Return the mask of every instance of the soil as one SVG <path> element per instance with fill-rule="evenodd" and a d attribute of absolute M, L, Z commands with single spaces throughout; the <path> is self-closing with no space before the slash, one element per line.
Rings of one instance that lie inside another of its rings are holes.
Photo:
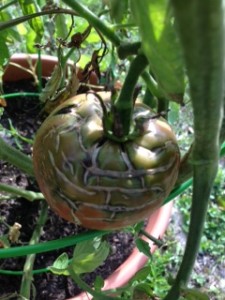
<path fill-rule="evenodd" d="M 28 243 L 33 232 L 38 215 L 39 209 L 39 201 L 30 202 L 22 198 L 15 198 L 11 197 L 0 202 L 0 237 L 8 232 L 7 224 L 11 226 L 16 222 L 22 225 L 21 232 L 18 243 L 11 246 L 22 246 Z M 42 122 L 40 115 L 41 108 L 37 97 L 14 97 L 7 100 L 7 105 L 1 118 L 0 123 L 4 128 L 10 128 L 9 119 L 21 135 L 31 139 Z M 57 276 L 48 272 L 37 275 L 34 275 L 33 283 L 36 293 L 35 299 L 42 300 L 46 299 L 51 300 L 59 300 L 69 298 L 79 293 L 80 290 L 71 279 L 65 276 Z M 107 235 L 107 239 L 111 247 L 111 253 L 103 265 L 94 272 L 86 275 L 85 279 L 90 285 L 94 280 L 98 274 L 104 278 L 111 274 L 129 255 L 134 247 L 134 243 L 132 235 L 122 231 Z M 41 237 L 41 241 L 47 241 L 69 236 L 75 235 L 87 229 L 68 223 L 49 210 L 48 220 L 43 229 L 43 233 Z M 39 191 L 35 180 L 4 161 L 0 161 L 0 169 L 1 173 L 0 182 L 20 187 L 24 189 L 35 191 Z M 70 258 L 73 252 L 73 246 L 68 248 L 40 254 L 36 255 L 34 269 L 46 268 L 51 265 L 54 261 L 61 253 L 67 252 Z M 20 276 L 0 275 L 0 298 L 5 295 L 19 292 L 21 280 Z M 21 81 L 16 83 L 4 84 L 4 94 L 15 92 L 29 91 L 32 92 L 36 91 L 35 85 L 28 81 Z M 25 259 L 23 256 L 18 258 L 0 259 L 0 269 L 5 270 L 22 270 Z M 0 130 L 1 136 L 11 145 L 18 147 L 15 137 L 10 136 L 7 132 Z M 23 152 L 30 155 L 32 151 L 32 147 L 28 144 L 17 139 L 19 142 Z"/>

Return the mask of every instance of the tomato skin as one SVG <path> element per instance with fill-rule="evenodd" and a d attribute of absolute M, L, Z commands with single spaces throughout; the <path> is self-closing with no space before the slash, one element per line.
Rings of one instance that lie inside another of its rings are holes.
<path fill-rule="evenodd" d="M 50 116 L 46 119 L 38 131 L 36 137 L 33 150 L 33 159 L 36 178 L 41 190 L 52 209 L 63 218 L 71 222 L 78 223 L 87 228 L 103 230 L 112 229 L 118 229 L 136 223 L 147 217 L 162 205 L 163 201 L 170 192 L 177 178 L 180 159 L 180 155 L 175 136 L 164 119 L 151 118 L 154 114 L 150 112 L 149 108 L 143 104 L 137 103 L 134 109 L 134 118 L 139 134 L 135 139 L 122 143 L 110 140 L 105 135 L 102 123 L 103 112 L 98 98 L 92 94 L 81 94 L 68 100 L 53 111 Z M 99 93 L 110 108 L 110 93 Z"/>

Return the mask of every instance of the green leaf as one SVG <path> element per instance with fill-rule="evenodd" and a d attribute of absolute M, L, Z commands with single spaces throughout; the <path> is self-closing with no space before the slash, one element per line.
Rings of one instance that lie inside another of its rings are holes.
<path fill-rule="evenodd" d="M 169 9 L 168 8 L 168 0 L 140 0 L 142 1 L 131 0 L 131 7 L 134 18 L 139 28 L 142 40 L 142 48 L 149 61 L 151 71 L 153 72 L 154 76 L 166 98 L 179 102 L 181 102 L 184 91 L 184 66 L 181 48 L 174 26 L 172 17 Z"/>
<path fill-rule="evenodd" d="M 173 125 L 176 124 L 176 123 L 179 119 L 180 107 L 177 103 L 171 102 L 170 105 L 170 110 L 168 114 L 168 119 L 169 123 Z"/>
<path fill-rule="evenodd" d="M 113 21 L 120 23 L 123 19 L 124 15 L 127 13 L 128 9 L 128 1 L 126 0 L 109 0 L 110 15 Z"/>
<path fill-rule="evenodd" d="M 41 93 L 39 98 L 41 102 L 46 103 L 46 101 L 50 100 L 54 100 L 54 98 L 56 95 L 58 89 L 59 89 L 63 79 L 63 69 L 59 59 L 59 63 L 55 66 L 50 78 Z"/>
<path fill-rule="evenodd" d="M 196 289 L 186 289 L 182 291 L 182 296 L 183 296 L 185 300 L 210 300 L 210 298 L 204 293 L 203 293 L 200 291 Z"/>
<path fill-rule="evenodd" d="M 69 263 L 69 259 L 67 253 L 62 253 L 55 261 L 52 266 L 48 267 L 49 270 L 53 273 L 59 275 L 63 275 L 67 276 L 69 275 L 69 271 L 68 273 L 67 268 Z"/>
<path fill-rule="evenodd" d="M 55 19 L 55 23 L 53 23 L 53 26 L 56 26 L 55 30 L 56 28 L 57 37 L 59 37 L 63 39 L 67 37 L 68 31 L 68 29 L 66 25 L 66 16 L 63 14 L 58 14 Z"/>
<path fill-rule="evenodd" d="M 74 252 L 72 261 L 72 265 L 73 269 L 76 274 L 86 273 L 94 271 L 97 267 L 101 265 L 107 257 L 109 253 L 109 246 L 107 242 L 105 241 L 101 242 L 100 238 L 95 238 L 95 239 L 87 241 L 85 241 L 76 245 Z"/>
<path fill-rule="evenodd" d="M 144 300 L 148 300 L 150 298 L 148 297 L 152 295 L 152 290 L 149 284 L 147 283 L 141 283 L 136 286 L 135 286 L 133 294 L 133 300 L 140 300 L 140 299 Z"/>
<path fill-rule="evenodd" d="M 14 42 L 14 40 L 19 41 L 21 41 L 21 38 L 19 33 L 18 32 L 17 28 L 11 27 L 6 30 L 2 32 L 1 31 L 1 36 L 5 38 L 5 41 L 10 41 Z M 0 23 L 5 22 L 3 21 L 8 21 L 12 20 L 12 16 L 11 15 L 8 11 L 3 11 L 5 12 L 0 12 Z M 1 45 L 3 45 L 2 43 Z"/>
<path fill-rule="evenodd" d="M 0 41 L 1 49 L 0 62 L 0 66 L 3 66 L 6 62 L 10 55 L 9 50 L 6 43 L 5 39 L 0 35 Z"/>
<path fill-rule="evenodd" d="M 137 247 L 139 251 L 146 255 L 146 256 L 150 258 L 152 257 L 151 252 L 150 246 L 149 246 L 148 242 L 147 242 L 144 240 L 140 238 L 137 238 L 135 242 Z"/>
<path fill-rule="evenodd" d="M 30 30 L 29 30 L 25 37 L 26 39 L 26 44 L 27 52 L 30 53 L 36 53 L 37 51 L 35 47 L 34 47 L 36 40 L 36 35 L 34 31 Z"/>
<path fill-rule="evenodd" d="M 142 221 L 140 222 L 135 224 L 133 227 L 136 234 L 139 234 L 140 230 L 143 229 L 144 225 L 144 221 Z"/>
<path fill-rule="evenodd" d="M 29 24 L 36 34 L 36 41 L 37 43 L 41 41 L 44 31 L 44 29 L 43 22 L 41 17 L 37 17 L 30 20 L 29 19 Z M 39 11 L 39 9 L 35 1 L 31 0 L 19 0 L 19 3 L 23 12 L 24 16 L 28 15 L 33 14 Z"/>
<path fill-rule="evenodd" d="M 149 266 L 147 266 L 141 269 L 136 273 L 132 279 L 133 283 L 135 281 L 145 280 L 147 277 L 151 272 L 151 267 Z"/>

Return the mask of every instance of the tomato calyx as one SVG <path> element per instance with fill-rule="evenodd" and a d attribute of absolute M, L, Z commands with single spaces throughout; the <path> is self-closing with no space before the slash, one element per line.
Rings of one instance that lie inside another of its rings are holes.
<path fill-rule="evenodd" d="M 132 117 L 129 133 L 128 134 L 124 134 L 123 126 L 119 116 L 121 116 L 117 112 L 112 103 L 110 107 L 106 105 L 104 101 L 99 94 L 95 93 L 94 92 L 94 96 L 98 99 L 102 109 L 103 115 L 102 120 L 103 124 L 104 136 L 110 140 L 120 143 L 123 143 L 128 141 L 132 141 L 141 136 L 147 130 L 143 130 L 144 124 L 151 119 L 155 119 L 163 117 L 165 113 L 159 113 L 153 114 L 148 107 L 140 114 L 139 112 L 139 117 L 137 118 Z"/>

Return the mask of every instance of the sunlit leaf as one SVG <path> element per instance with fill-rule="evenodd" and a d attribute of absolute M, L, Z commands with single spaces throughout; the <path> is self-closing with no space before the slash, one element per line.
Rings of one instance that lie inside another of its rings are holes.
<path fill-rule="evenodd" d="M 53 273 L 59 275 L 69 275 L 69 271 L 68 273 L 67 269 L 69 261 L 69 259 L 67 253 L 62 253 L 55 261 L 52 266 L 48 267 L 49 270 Z"/>
<path fill-rule="evenodd" d="M 19 24 L 16 26 L 19 34 L 22 35 L 23 35 L 27 34 L 27 30 L 26 26 L 22 23 L 20 24 Z"/>
<path fill-rule="evenodd" d="M 60 63 L 58 63 L 55 67 L 52 74 L 45 87 L 40 95 L 40 99 L 44 104 L 47 100 L 51 100 L 55 95 L 59 87 L 60 87 L 63 76 L 63 71 L 62 67 Z"/>
<path fill-rule="evenodd" d="M 63 14 L 58 14 L 55 19 L 55 23 L 54 24 L 52 24 L 56 26 L 55 31 L 56 29 L 57 36 L 63 39 L 66 38 L 67 35 L 69 30 L 67 27 L 66 22 L 66 16 Z"/>
<path fill-rule="evenodd" d="M 43 24 L 42 17 L 37 17 L 30 20 L 29 19 L 29 24 L 36 34 L 36 42 L 40 42 L 44 32 L 44 28 Z M 24 15 L 29 15 L 35 13 L 39 11 L 39 9 L 35 1 L 31 0 L 19 0 L 19 3 L 21 7 L 22 11 Z"/>
<path fill-rule="evenodd" d="M 94 271 L 97 267 L 101 265 L 107 257 L 109 253 L 109 246 L 107 242 L 105 241 L 101 242 L 99 238 L 95 238 L 95 239 L 87 241 L 77 244 L 74 251 L 72 263 L 72 266 L 74 270 L 77 274 L 86 273 Z"/>
<path fill-rule="evenodd" d="M 162 91 L 166 97 L 178 102 L 182 102 L 182 98 L 184 91 L 184 66 L 182 56 L 181 49 L 173 22 L 173 19 L 168 4 L 168 0 L 143 0 L 141 1 L 131 0 L 131 7 L 134 18 L 139 28 L 142 39 L 142 48 L 149 61 L 150 67 Z"/>
<path fill-rule="evenodd" d="M 25 35 L 26 41 L 27 52 L 30 53 L 36 53 L 37 51 L 35 47 L 34 48 L 36 37 L 36 35 L 34 31 L 29 30 L 27 34 Z"/>
<path fill-rule="evenodd" d="M 10 55 L 9 50 L 6 43 L 4 38 L 0 35 L 0 42 L 1 48 L 0 63 L 1 66 L 5 64 Z"/>

